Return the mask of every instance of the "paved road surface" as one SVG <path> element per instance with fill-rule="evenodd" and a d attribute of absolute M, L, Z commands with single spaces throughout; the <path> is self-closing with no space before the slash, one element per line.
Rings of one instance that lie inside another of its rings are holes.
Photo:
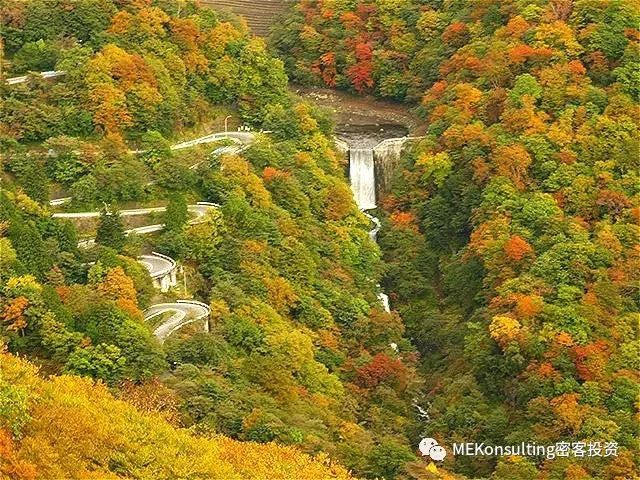
<path fill-rule="evenodd" d="M 157 279 L 169 274 L 176 266 L 176 261 L 167 256 L 153 252 L 149 255 L 142 255 L 138 258 L 138 262 L 142 264 L 149 272 L 152 278 Z"/>
<path fill-rule="evenodd" d="M 38 75 L 39 75 L 43 78 L 47 79 L 54 78 L 65 75 L 66 72 L 62 71 L 47 71 L 43 72 L 33 72 Z M 6 79 L 6 83 L 9 85 L 14 85 L 26 82 L 28 77 L 27 75 L 23 76 L 15 77 Z"/>
<path fill-rule="evenodd" d="M 236 145 L 219 147 L 212 152 L 216 155 L 231 154 L 238 154 L 247 148 L 255 140 L 255 134 L 251 132 L 219 132 L 217 133 L 209 134 L 192 140 L 172 145 L 171 150 L 177 150 L 192 147 L 197 145 L 204 144 L 226 139 L 236 142 Z M 72 201 L 72 196 L 49 200 L 49 206 L 59 206 Z M 200 162 L 189 167 L 193 169 L 197 168 Z M 138 150 L 131 153 L 141 153 L 144 151 Z M 156 182 L 150 182 L 146 185 L 152 185 Z"/>
<path fill-rule="evenodd" d="M 244 145 L 251 143 L 255 137 L 254 133 L 250 132 L 241 132 L 232 131 L 228 132 L 220 132 L 207 135 L 188 141 L 179 143 L 171 146 L 172 151 L 192 147 L 201 144 L 211 143 L 217 141 L 228 139 Z"/>
<path fill-rule="evenodd" d="M 162 212 L 166 210 L 166 206 L 159 207 L 156 207 L 122 210 L 118 212 L 122 217 L 144 215 L 155 212 Z M 219 207 L 219 205 L 208 202 L 198 202 L 197 204 L 188 206 L 188 211 L 196 214 L 196 220 L 207 213 L 210 209 Z M 97 211 L 93 211 L 91 212 L 69 212 L 55 213 L 51 216 L 54 218 L 90 218 L 99 217 L 101 212 Z"/>
<path fill-rule="evenodd" d="M 210 210 L 220 206 L 209 202 L 198 202 L 197 204 L 188 206 L 188 210 L 196 215 L 189 223 L 194 224 L 200 222 L 202 217 Z M 146 234 L 159 231 L 164 228 L 164 224 L 155 224 L 151 225 L 125 230 L 125 236 L 133 233 L 138 234 Z M 92 218 L 99 217 L 100 212 L 86 212 L 66 213 L 55 213 L 51 217 L 58 218 Z M 151 208 L 144 208 L 140 209 L 124 210 L 119 213 L 124 216 L 131 216 L 147 214 L 153 212 L 158 212 L 166 210 L 166 207 L 155 207 Z M 94 239 L 83 240 L 78 243 L 78 247 L 88 247 L 96 244 Z"/>
<path fill-rule="evenodd" d="M 186 325 L 206 318 L 210 313 L 210 309 L 206 304 L 199 302 L 187 300 L 179 300 L 174 303 L 165 303 L 154 305 L 144 312 L 145 321 L 149 321 L 153 318 L 166 312 L 174 313 L 153 331 L 154 334 L 162 344 L 167 337 L 180 328 Z"/>

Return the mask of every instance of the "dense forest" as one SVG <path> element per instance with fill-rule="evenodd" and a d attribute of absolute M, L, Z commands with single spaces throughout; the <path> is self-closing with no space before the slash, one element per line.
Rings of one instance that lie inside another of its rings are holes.
<path fill-rule="evenodd" d="M 376 294 L 383 270 L 379 249 L 369 236 L 370 222 L 356 207 L 345 176 L 346 159 L 333 149 L 331 118 L 324 112 L 289 95 L 283 63 L 266 52 L 265 42 L 251 35 L 242 20 L 180 0 L 8 0 L 1 3 L 3 79 L 27 75 L 24 81 L 1 82 L 0 99 L 0 323 L 0 473 L 6 478 L 345 478 L 350 474 L 390 479 L 416 458 L 408 438 L 418 430 L 411 403 L 421 382 L 415 372 L 417 358 L 397 314 L 385 312 Z M 148 306 L 185 298 L 199 299 L 209 310 L 208 333 L 195 321 L 163 341 L 152 332 L 166 317 L 145 321 Z M 154 288 L 148 271 L 137 258 L 153 250 L 169 256 L 180 264 L 179 284 L 164 294 Z M 175 143 L 226 129 L 252 128 L 254 140 L 229 154 L 229 138 L 177 150 Z M 163 225 L 156 234 L 129 234 L 130 230 L 149 224 Z M 210 202 L 207 212 L 194 219 L 190 204 Z M 124 216 L 126 208 L 155 207 L 142 215 Z M 63 72 L 54 78 L 40 77 L 39 71 Z"/>
<path fill-rule="evenodd" d="M 274 27 L 268 41 L 254 36 L 243 19 L 192 0 L 0 0 L 0 477 L 12 479 L 68 478 L 327 479 L 625 480 L 640 478 L 638 399 L 640 395 L 640 204 L 639 200 L 640 6 L 632 0 L 299 0 Z M 383 222 L 375 243 L 371 217 L 360 212 L 349 187 L 347 155 L 335 146 L 332 112 L 291 94 L 289 82 L 397 101 L 420 119 L 374 212 Z M 452 455 L 452 443 L 601 445 L 598 455 L 545 457 Z M 419 441 L 433 437 L 449 452 L 441 463 L 420 457 Z M 171 265 L 163 285 L 146 259 L 150 255 Z M 382 290 L 390 296 L 391 312 L 381 300 Z"/>
<path fill-rule="evenodd" d="M 292 79 L 300 84 L 325 85 L 407 102 L 423 118 L 425 136 L 406 149 L 392 189 L 382 201 L 386 218 L 380 241 L 388 267 L 384 283 L 421 357 L 419 368 L 425 379 L 423 408 L 430 414 L 421 433 L 447 444 L 472 441 L 499 444 L 574 442 L 617 442 L 618 456 L 554 459 L 446 457 L 445 469 L 472 478 L 511 479 L 627 479 L 639 477 L 638 405 L 640 361 L 638 327 L 640 306 L 638 101 L 640 96 L 639 12 L 637 2 L 623 0 L 333 1 L 301 0 L 289 18 L 274 30 L 272 40 Z"/>
<path fill-rule="evenodd" d="M 178 412 L 176 398 L 169 389 L 161 390 L 156 386 L 153 396 L 144 391 L 124 390 L 123 401 L 114 399 L 103 385 L 95 385 L 92 381 L 73 376 L 55 376 L 45 380 L 37 373 L 35 366 L 3 352 L 0 356 L 0 384 L 3 427 L 0 431 L 0 474 L 2 478 L 37 479 L 89 478 L 102 479 L 131 478 L 191 478 L 235 480 L 274 478 L 351 478 L 343 468 L 332 464 L 324 457 L 313 459 L 293 447 L 278 446 L 274 444 L 262 445 L 252 442 L 239 442 L 221 436 L 210 438 L 191 435 L 186 430 L 175 428 Z M 150 408 L 161 409 L 161 413 L 151 413 Z"/>

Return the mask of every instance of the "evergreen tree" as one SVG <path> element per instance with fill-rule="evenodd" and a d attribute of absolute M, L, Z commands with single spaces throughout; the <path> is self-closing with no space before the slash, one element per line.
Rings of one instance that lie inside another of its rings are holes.
<path fill-rule="evenodd" d="M 41 279 L 45 273 L 49 271 L 53 263 L 50 252 L 37 229 L 30 223 L 25 222 L 20 218 L 16 218 L 10 226 L 8 232 L 8 236 L 17 254 L 18 259 L 26 271 L 35 275 Z"/>
<path fill-rule="evenodd" d="M 158 164 L 161 161 L 172 157 L 172 152 L 170 146 L 170 142 L 163 137 L 162 134 L 156 131 L 149 131 L 142 135 L 141 142 L 143 152 L 143 157 L 148 164 L 154 166 Z"/>
<path fill-rule="evenodd" d="M 118 211 L 110 211 L 104 207 L 100 214 L 100 219 L 97 231 L 96 239 L 96 243 L 113 248 L 119 251 L 121 250 L 125 243 L 125 236 L 123 223 Z"/>
<path fill-rule="evenodd" d="M 179 232 L 182 230 L 188 219 L 188 209 L 186 201 L 183 194 L 176 193 L 171 195 L 165 214 L 165 230 L 172 232 Z"/>
<path fill-rule="evenodd" d="M 49 183 L 43 163 L 39 160 L 27 155 L 19 154 L 10 160 L 7 166 L 12 173 L 14 173 L 19 185 L 23 188 L 26 194 L 33 199 L 42 203 L 47 203 L 49 196 Z"/>

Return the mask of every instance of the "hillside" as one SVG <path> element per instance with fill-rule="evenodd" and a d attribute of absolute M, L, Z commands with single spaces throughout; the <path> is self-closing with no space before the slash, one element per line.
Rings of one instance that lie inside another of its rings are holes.
<path fill-rule="evenodd" d="M 638 48 L 640 11 L 636 2 L 620 0 L 586 1 L 420 1 L 322 2 L 303 0 L 271 37 L 293 79 L 304 84 L 329 86 L 404 101 L 422 117 L 426 137 L 407 146 L 392 188 L 383 201 L 387 217 L 379 238 L 388 269 L 383 284 L 422 357 L 420 369 L 426 381 L 422 406 L 429 416 L 421 434 L 438 440 L 450 450 L 443 464 L 448 470 L 470 478 L 513 479 L 623 479 L 639 477 L 637 400 L 640 387 L 638 355 L 639 275 L 638 106 Z M 611 446 L 609 454 L 586 458 L 570 455 L 553 459 L 534 457 L 497 458 L 450 455 L 453 441 L 505 445 L 527 442 L 570 445 L 594 442 Z"/>
<path fill-rule="evenodd" d="M 201 0 L 200 4 L 205 7 L 208 7 L 223 11 L 230 11 L 239 16 L 245 19 L 253 34 L 264 37 L 268 36 L 270 30 L 273 25 L 293 4 L 293 0 Z"/>
<path fill-rule="evenodd" d="M 640 477 L 638 402 L 640 394 L 640 222 L 639 133 L 640 9 L 634 0 L 299 0 L 289 9 L 286 1 L 104 0 L 6 0 L 0 3 L 2 34 L 0 98 L 0 478 L 309 478 L 548 480 L 626 480 Z M 545 455 L 470 455 L 453 448 L 464 443 L 497 446 L 540 445 Z"/>
<path fill-rule="evenodd" d="M 324 454 L 360 476 L 375 477 L 402 475 L 405 463 L 416 458 L 408 437 L 416 421 L 412 401 L 419 379 L 415 372 L 416 356 L 397 314 L 385 311 L 378 297 L 382 266 L 378 246 L 370 239 L 371 222 L 357 210 L 345 174 L 345 159 L 334 150 L 331 119 L 322 111 L 289 95 L 283 64 L 234 18 L 191 2 L 84 0 L 69 3 L 52 0 L 3 2 L 0 13 L 8 23 L 5 32 L 6 73 L 14 78 L 30 71 L 54 70 L 65 73 L 47 78 L 37 74 L 0 87 L 0 147 L 2 154 L 2 185 L 0 195 L 0 337 L 10 353 L 27 357 L 46 375 L 88 377 L 105 383 L 117 395 L 141 391 L 126 398 L 143 410 L 159 383 L 176 403 L 175 422 L 202 436 L 221 435 L 241 441 L 287 445 L 312 455 Z M 118 447 L 105 442 L 104 464 L 118 475 Z M 149 257 L 164 259 L 169 268 L 161 282 Z M 69 454 L 82 456 L 90 446 L 83 444 Z M 54 458 L 50 467 L 64 469 Z"/>
<path fill-rule="evenodd" d="M 86 478 L 167 478 L 230 479 L 351 478 L 345 470 L 322 459 L 315 460 L 291 447 L 241 442 L 218 436 L 212 438 L 196 437 L 186 430 L 173 428 L 158 412 L 142 414 L 127 403 L 115 399 L 104 386 L 87 379 L 65 376 L 44 380 L 30 363 L 3 352 L 0 356 L 0 403 L 2 414 L 0 418 L 0 473 L 3 478 L 21 479 Z M 168 396 L 171 391 L 159 392 Z M 168 412 L 164 407 L 162 413 L 166 416 Z"/>

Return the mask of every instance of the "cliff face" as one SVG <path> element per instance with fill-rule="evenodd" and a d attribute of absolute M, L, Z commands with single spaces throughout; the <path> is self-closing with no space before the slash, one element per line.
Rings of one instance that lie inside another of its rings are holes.
<path fill-rule="evenodd" d="M 265 37 L 268 35 L 270 27 L 279 15 L 283 13 L 294 1 L 289 0 L 201 0 L 200 4 L 203 6 L 210 6 L 214 8 L 223 10 L 226 9 L 231 11 L 237 15 L 245 17 L 249 26 L 254 34 Z"/>

